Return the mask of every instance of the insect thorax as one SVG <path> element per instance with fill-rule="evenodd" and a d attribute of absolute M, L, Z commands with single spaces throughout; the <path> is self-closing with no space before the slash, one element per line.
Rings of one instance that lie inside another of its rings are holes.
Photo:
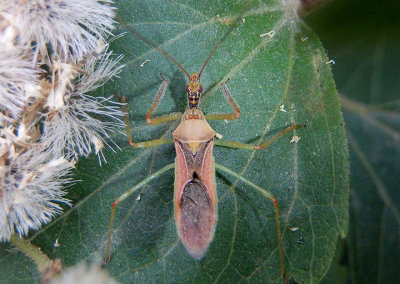
<path fill-rule="evenodd" d="M 182 117 L 182 121 L 195 119 L 204 120 L 205 120 L 205 117 L 203 113 L 200 109 L 196 108 L 192 108 L 188 107 L 190 108 L 186 109 Z"/>
<path fill-rule="evenodd" d="M 198 108 L 198 105 L 200 97 L 200 93 L 189 92 L 188 95 L 188 101 L 189 105 L 188 105 L 190 109 Z"/>
<path fill-rule="evenodd" d="M 199 109 L 193 108 L 188 108 L 183 115 L 181 122 L 175 130 L 173 134 L 174 138 L 184 143 L 195 142 L 204 142 L 209 140 L 214 137 L 216 132 L 213 130 L 207 122 L 203 113 Z"/>
<path fill-rule="evenodd" d="M 192 73 L 192 74 L 189 78 L 189 83 L 186 87 L 186 91 L 188 95 L 188 99 L 189 107 L 190 109 L 197 108 L 202 90 L 202 88 L 200 84 L 200 78 L 198 74 L 196 73 Z"/>

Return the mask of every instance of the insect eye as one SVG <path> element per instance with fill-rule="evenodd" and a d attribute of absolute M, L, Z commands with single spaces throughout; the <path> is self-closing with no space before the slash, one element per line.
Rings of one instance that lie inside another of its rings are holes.
<path fill-rule="evenodd" d="M 191 89 L 190 91 L 190 88 L 188 84 L 186 87 L 186 92 L 189 93 L 190 93 Z"/>
<path fill-rule="evenodd" d="M 198 93 L 201 93 L 203 90 L 202 86 L 200 85 L 198 89 Z"/>

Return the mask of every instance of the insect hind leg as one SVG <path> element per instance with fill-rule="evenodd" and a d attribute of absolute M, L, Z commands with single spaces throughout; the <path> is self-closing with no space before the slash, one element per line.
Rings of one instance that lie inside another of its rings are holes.
<path fill-rule="evenodd" d="M 126 191 L 113 202 L 112 207 L 110 220 L 108 233 L 107 236 L 107 242 L 106 257 L 104 261 L 105 264 L 109 262 L 110 260 L 110 256 L 111 238 L 113 222 L 114 222 L 115 212 L 117 205 L 128 197 L 136 191 L 136 190 L 145 185 L 162 174 L 169 170 L 174 168 L 175 167 L 175 163 L 173 163 L 166 166 L 165 166 L 156 172 L 146 178 L 140 182 L 130 189 Z"/>
<path fill-rule="evenodd" d="M 279 211 L 278 202 L 274 196 L 265 189 L 255 184 L 224 166 L 219 164 L 215 163 L 215 168 L 220 170 L 234 177 L 248 185 L 267 198 L 274 204 L 275 217 L 276 221 L 277 232 L 279 249 L 280 257 L 281 273 L 281 277 L 284 279 L 285 283 L 289 283 L 285 273 L 284 260 L 284 256 L 282 242 L 282 237 L 279 216 Z"/>

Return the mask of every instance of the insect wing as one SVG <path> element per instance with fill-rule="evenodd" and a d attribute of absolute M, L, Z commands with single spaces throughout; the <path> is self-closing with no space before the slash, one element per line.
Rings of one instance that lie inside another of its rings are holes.
<path fill-rule="evenodd" d="M 217 219 L 217 202 L 215 178 L 214 159 L 212 155 L 213 143 L 213 138 L 205 142 L 200 142 L 197 153 L 193 153 L 188 144 L 175 140 L 176 155 L 175 182 L 175 219 L 177 230 L 179 237 L 189 254 L 194 258 L 201 259 L 207 250 L 209 245 L 213 238 Z"/>

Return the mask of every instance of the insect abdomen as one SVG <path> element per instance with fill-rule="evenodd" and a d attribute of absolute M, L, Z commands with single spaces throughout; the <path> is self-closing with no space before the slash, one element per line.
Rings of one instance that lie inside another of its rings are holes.
<path fill-rule="evenodd" d="M 180 202 L 181 210 L 180 237 L 188 252 L 192 257 L 198 259 L 202 258 L 213 238 L 216 221 L 213 205 L 209 196 L 209 193 L 206 187 L 201 181 L 196 178 L 188 182 L 184 187 Z"/>

